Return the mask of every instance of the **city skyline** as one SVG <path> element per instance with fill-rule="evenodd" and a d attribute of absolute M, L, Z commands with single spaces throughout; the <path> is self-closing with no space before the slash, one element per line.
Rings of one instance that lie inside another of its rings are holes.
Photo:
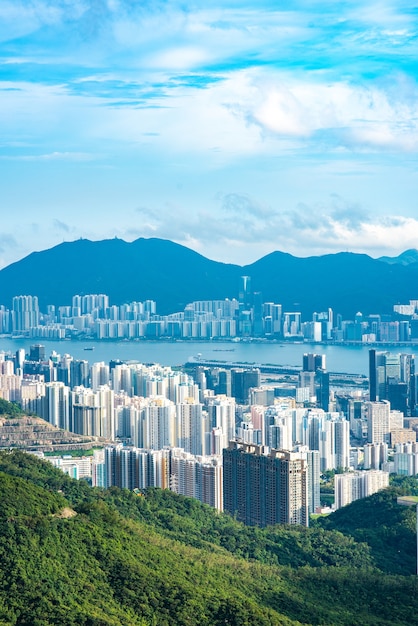
<path fill-rule="evenodd" d="M 301 257 L 343 250 L 393 256 L 416 245 L 418 230 L 416 208 L 418 128 L 415 111 L 417 96 L 416 43 L 417 19 L 412 2 L 375 2 L 365 8 L 361 2 L 333 4 L 301 1 L 276 7 L 272 2 L 227 1 L 207 7 L 200 3 L 159 2 L 135 7 L 125 0 L 102 2 L 6 2 L 1 2 L 2 78 L 1 84 L 2 166 L 3 230 L 0 239 L 0 268 L 32 252 L 82 237 L 99 239 L 116 236 L 129 240 L 151 236 L 169 238 L 216 260 L 245 264 L 278 249 Z"/>

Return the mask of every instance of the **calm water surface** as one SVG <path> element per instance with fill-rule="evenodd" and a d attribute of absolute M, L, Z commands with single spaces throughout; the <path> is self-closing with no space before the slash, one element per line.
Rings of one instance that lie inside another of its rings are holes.
<path fill-rule="evenodd" d="M 301 366 L 303 354 L 307 352 L 326 354 L 328 371 L 364 374 L 368 376 L 368 356 L 369 346 L 341 346 L 304 343 L 292 344 L 244 342 L 215 342 L 191 341 L 177 342 L 155 341 L 131 342 L 121 341 L 108 342 L 66 341 L 51 341 L 32 339 L 22 339 L 0 338 L 0 351 L 13 352 L 20 348 L 24 348 L 28 354 L 30 345 L 37 343 L 45 344 L 47 356 L 54 350 L 60 354 L 68 353 L 77 359 L 85 359 L 91 363 L 101 361 L 107 362 L 115 358 L 124 361 L 132 360 L 146 363 L 155 362 L 164 365 L 182 365 L 192 357 L 200 355 L 203 360 L 238 361 L 254 364 L 269 364 Z M 418 353 L 418 346 L 388 347 L 377 348 L 393 352 Z"/>

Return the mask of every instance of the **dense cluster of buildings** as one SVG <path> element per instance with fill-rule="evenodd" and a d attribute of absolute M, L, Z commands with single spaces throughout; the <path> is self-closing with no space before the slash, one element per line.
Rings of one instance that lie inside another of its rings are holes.
<path fill-rule="evenodd" d="M 368 391 L 331 389 L 324 355 L 304 354 L 301 370 L 293 387 L 263 383 L 258 368 L 230 368 L 204 366 L 197 362 L 189 373 L 158 365 L 116 361 L 91 363 L 55 353 L 46 356 L 44 345 L 34 344 L 27 355 L 23 349 L 13 354 L 0 354 L 0 397 L 19 403 L 25 410 L 34 412 L 55 426 L 83 435 L 95 437 L 103 449 L 81 467 L 73 460 L 57 460 L 61 467 L 72 475 L 84 476 L 90 461 L 90 476 L 94 485 L 143 489 L 150 486 L 168 488 L 229 512 L 247 524 L 264 525 L 283 522 L 308 525 L 309 514 L 319 509 L 321 473 L 336 471 L 335 502 L 337 508 L 388 485 L 389 473 L 416 475 L 418 467 L 417 418 L 415 357 L 370 350 L 370 386 Z"/>
<path fill-rule="evenodd" d="M 11 309 L 0 305 L 0 334 L 25 335 L 33 338 L 58 339 L 73 337 L 86 337 L 98 339 L 206 339 L 263 338 L 317 342 L 329 341 L 336 342 L 392 343 L 418 340 L 418 301 L 412 301 L 407 305 L 394 305 L 392 315 L 372 314 L 365 316 L 358 312 L 353 320 L 346 320 L 330 308 L 321 312 L 315 312 L 309 320 L 303 319 L 300 311 L 287 311 L 278 303 L 263 301 L 262 293 L 251 291 L 251 278 L 244 275 L 241 279 L 241 287 L 238 299 L 192 301 L 183 310 L 166 315 L 158 315 L 156 301 L 133 302 L 111 306 L 108 295 L 102 294 L 74 295 L 71 305 L 60 306 L 48 305 L 45 311 L 40 311 L 37 297 L 30 295 L 14 296 Z"/>

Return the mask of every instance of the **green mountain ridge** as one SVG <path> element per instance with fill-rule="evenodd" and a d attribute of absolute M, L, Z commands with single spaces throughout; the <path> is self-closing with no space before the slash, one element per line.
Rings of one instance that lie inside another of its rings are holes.
<path fill-rule="evenodd" d="M 63 624 L 108 625 L 221 625 L 250 626 L 312 624 L 357 624 L 370 625 L 409 624 L 418 607 L 416 577 L 385 573 L 376 566 L 376 546 L 360 543 L 336 530 L 273 527 L 265 530 L 245 527 L 231 518 L 193 500 L 160 490 L 150 490 L 140 495 L 113 488 L 109 490 L 91 489 L 86 483 L 74 481 L 49 464 L 21 451 L 0 452 L 0 622 L 2 626 Z M 408 526 L 415 515 L 408 509 L 402 509 L 408 538 L 407 547 L 414 544 L 414 532 Z M 382 510 L 394 501 L 396 489 L 388 499 L 376 504 Z"/>
<path fill-rule="evenodd" d="M 42 311 L 49 304 L 70 306 L 72 296 L 78 294 L 104 293 L 109 295 L 111 303 L 117 305 L 133 301 L 156 300 L 159 315 L 182 311 L 188 303 L 198 300 L 212 300 L 238 297 L 241 275 L 251 275 L 253 291 L 262 293 L 263 301 L 281 303 L 286 311 L 300 311 L 307 319 L 315 311 L 325 311 L 329 307 L 351 320 L 358 310 L 366 315 L 372 313 L 391 313 L 395 303 L 405 303 L 417 298 L 415 286 L 418 279 L 418 263 L 414 262 L 417 251 L 407 251 L 395 259 L 374 259 L 367 255 L 344 252 L 312 257 L 298 257 L 277 250 L 246 266 L 222 263 L 209 259 L 186 247 L 168 240 L 141 238 L 129 243 L 118 238 L 94 242 L 86 239 L 62 243 L 48 250 L 36 252 L 0 270 L 0 282 L 1 304 L 11 308 L 13 295 L 37 295 Z"/>

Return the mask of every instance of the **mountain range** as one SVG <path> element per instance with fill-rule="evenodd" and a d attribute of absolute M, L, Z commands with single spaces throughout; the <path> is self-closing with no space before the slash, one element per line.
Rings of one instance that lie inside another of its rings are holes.
<path fill-rule="evenodd" d="M 45 310 L 47 304 L 69 305 L 74 294 L 105 293 L 109 295 L 111 304 L 120 304 L 133 301 L 156 300 L 158 313 L 166 314 L 183 310 L 186 305 L 195 300 L 238 298 L 241 275 L 251 276 L 252 291 L 261 292 L 263 300 L 283 304 L 283 311 L 301 311 L 306 320 L 315 311 L 323 311 L 330 307 L 346 319 L 352 319 L 358 310 L 365 314 L 378 313 L 391 313 L 395 303 L 408 303 L 410 299 L 418 299 L 418 250 L 409 250 L 396 257 L 382 257 L 376 260 L 367 255 L 345 252 L 320 256 L 298 257 L 279 251 L 273 252 L 251 264 L 242 266 L 214 261 L 186 247 L 168 240 L 140 238 L 130 243 L 116 238 L 97 242 L 84 239 L 62 243 L 50 249 L 34 253 L 0 270 L 0 304 L 11 307 L 13 295 L 38 295 L 41 310 Z"/>

